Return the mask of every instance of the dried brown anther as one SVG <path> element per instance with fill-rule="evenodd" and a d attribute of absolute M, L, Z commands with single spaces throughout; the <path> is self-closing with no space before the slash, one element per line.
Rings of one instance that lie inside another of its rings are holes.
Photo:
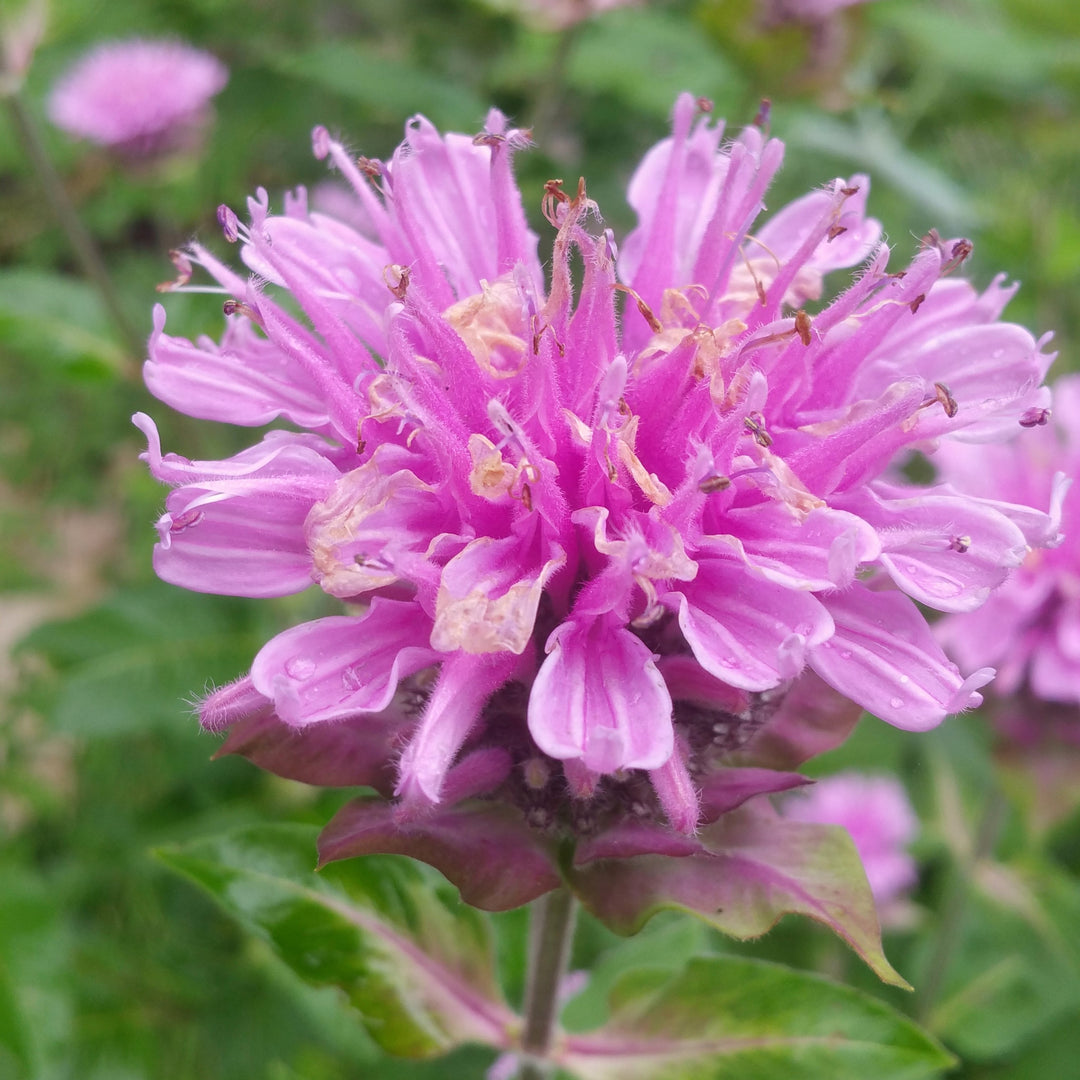
<path fill-rule="evenodd" d="M 710 494 L 719 491 L 725 490 L 731 486 L 732 481 L 729 477 L 722 475 L 711 475 L 703 479 L 698 486 L 700 491 L 705 494 Z"/>
<path fill-rule="evenodd" d="M 794 321 L 795 330 L 804 346 L 810 346 L 812 338 L 811 330 L 812 326 L 810 317 L 803 309 L 796 313 Z"/>
<path fill-rule="evenodd" d="M 397 299 L 404 300 L 408 289 L 411 274 L 408 267 L 398 264 L 390 264 L 384 268 L 384 281 L 388 288 Z"/>
<path fill-rule="evenodd" d="M 757 444 L 763 448 L 767 448 L 771 446 L 773 441 L 766 429 L 764 419 L 759 412 L 754 412 L 744 418 L 744 425 Z"/>
<path fill-rule="evenodd" d="M 639 311 L 645 319 L 654 333 L 660 333 L 663 328 L 661 324 L 650 307 L 636 291 L 631 287 L 617 282 L 614 287 L 616 291 L 622 292 L 633 297 Z"/>

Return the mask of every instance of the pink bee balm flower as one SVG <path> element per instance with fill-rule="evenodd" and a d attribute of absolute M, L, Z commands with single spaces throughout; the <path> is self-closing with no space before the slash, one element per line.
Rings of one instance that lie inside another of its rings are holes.
<path fill-rule="evenodd" d="M 1021 422 L 1027 428 L 1009 443 L 982 447 L 943 445 L 932 458 L 944 479 L 983 497 L 1003 497 L 1014 503 L 1038 507 L 1050 505 L 1053 537 L 1047 550 L 1031 551 L 1015 574 L 987 600 L 978 617 L 953 616 L 938 625 L 939 638 L 960 661 L 995 664 L 999 669 L 996 697 L 1028 698 L 1019 711 L 1030 713 L 1033 720 L 1045 710 L 1038 701 L 1080 705 L 1080 493 L 1071 481 L 1080 473 L 1080 375 L 1070 374 L 1055 381 L 1055 410 L 1033 409 Z"/>
<path fill-rule="evenodd" d="M 815 23 L 824 22 L 843 9 L 870 2 L 872 0 L 764 0 L 764 7 L 769 18 L 776 22 L 790 22 Z"/>
<path fill-rule="evenodd" d="M 643 0 L 511 0 L 508 6 L 515 8 L 524 16 L 544 28 L 555 30 L 563 30 L 603 12 L 621 7 L 636 6 Z"/>
<path fill-rule="evenodd" d="M 786 773 L 732 780 L 723 765 L 769 723 L 805 671 L 894 725 L 919 731 L 977 703 L 991 668 L 962 673 L 942 653 L 915 601 L 951 612 L 976 608 L 1046 533 L 1045 517 L 948 488 L 902 483 L 893 469 L 911 450 L 955 439 L 999 438 L 1047 402 L 1040 383 L 1050 359 L 1026 330 L 997 319 L 1012 291 L 996 281 L 982 294 L 953 275 L 971 247 L 930 235 L 905 271 L 890 271 L 878 224 L 865 216 L 866 177 L 835 180 L 756 223 L 784 147 L 752 126 L 728 142 L 689 94 L 675 105 L 673 133 L 647 153 L 628 189 L 639 222 L 618 251 L 584 185 L 546 184 L 542 209 L 554 233 L 546 280 L 510 164 L 529 139 L 493 110 L 481 135 L 443 135 L 417 116 L 390 163 L 355 157 L 318 127 L 313 146 L 352 185 L 366 231 L 311 210 L 299 190 L 273 215 L 264 190 L 248 203 L 249 225 L 223 206 L 218 219 L 254 277 L 237 273 L 197 243 L 176 256 L 180 287 L 201 265 L 229 296 L 222 342 L 171 337 L 158 308 L 144 375 L 154 395 L 193 416 L 256 427 L 281 417 L 307 432 L 277 431 L 227 461 L 193 461 L 161 451 L 154 422 L 139 414 L 152 473 L 171 486 L 154 560 L 163 579 L 196 590 L 255 597 L 284 596 L 316 583 L 349 611 L 288 629 L 261 648 L 248 675 L 203 701 L 203 725 L 234 730 L 228 745 L 289 776 L 374 785 L 396 800 L 395 821 L 435 820 L 457 802 L 497 793 L 540 831 L 587 835 L 616 819 L 667 823 L 669 853 L 686 855 L 696 829 L 755 793 L 801 782 Z M 640 829 L 635 839 L 592 846 L 595 860 L 661 842 Z M 847 290 L 822 303 L 827 273 L 862 266 Z M 400 842 L 384 818 L 371 845 Z"/>
<path fill-rule="evenodd" d="M 227 83 L 228 69 L 212 55 L 179 42 L 136 39 L 102 44 L 82 57 L 56 84 L 47 103 L 50 120 L 68 133 L 133 156 L 148 156 L 183 145 L 205 122 L 210 101 Z"/>
<path fill-rule="evenodd" d="M 784 816 L 791 820 L 841 826 L 847 830 L 861 859 L 877 905 L 882 912 L 894 907 L 917 882 L 916 863 L 905 849 L 918 834 L 918 821 L 902 785 L 892 777 L 862 775 L 855 773 L 841 773 L 818 781 L 810 788 L 788 798 L 783 807 Z"/>

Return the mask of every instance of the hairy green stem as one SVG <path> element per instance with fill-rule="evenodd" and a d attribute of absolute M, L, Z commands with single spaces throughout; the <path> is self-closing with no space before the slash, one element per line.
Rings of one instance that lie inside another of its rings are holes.
<path fill-rule="evenodd" d="M 972 875 L 978 864 L 992 853 L 1004 822 L 1008 807 L 1001 790 L 994 784 L 988 793 L 970 855 L 954 864 L 946 889 L 941 915 L 932 943 L 929 965 L 920 982 L 917 998 L 916 1017 L 923 1024 L 927 1023 L 939 996 L 954 953 L 962 933 L 967 911 Z"/>
<path fill-rule="evenodd" d="M 101 255 L 93 239 L 84 226 L 49 155 L 35 120 L 17 90 L 4 97 L 14 126 L 54 213 L 68 239 L 85 275 L 97 289 L 108 313 L 127 350 L 137 359 L 144 353 L 144 340 L 135 331 L 123 309 Z"/>
<path fill-rule="evenodd" d="M 518 1080 L 546 1080 L 552 1068 L 545 1060 L 551 1045 L 559 1008 L 559 987 L 568 965 L 577 911 L 576 901 L 568 889 L 563 888 L 535 900 L 530 931 L 530 950 L 525 1000 L 525 1022 L 522 1038 L 523 1061 Z"/>

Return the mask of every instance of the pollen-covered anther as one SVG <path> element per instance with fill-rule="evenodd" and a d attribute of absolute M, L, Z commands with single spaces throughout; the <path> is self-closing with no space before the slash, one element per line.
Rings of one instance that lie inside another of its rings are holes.
<path fill-rule="evenodd" d="M 971 546 L 971 537 L 967 535 L 954 535 L 950 538 L 949 545 L 949 549 L 962 554 L 968 552 Z"/>
<path fill-rule="evenodd" d="M 637 308 L 655 334 L 663 332 L 663 326 L 647 303 L 632 287 L 619 283 L 615 283 L 615 290 L 632 296 L 636 303 Z"/>
<path fill-rule="evenodd" d="M 398 264 L 388 264 L 384 269 L 383 273 L 384 281 L 388 288 L 397 299 L 404 300 L 408 289 L 410 278 L 410 271 L 408 267 Z"/>
<path fill-rule="evenodd" d="M 163 293 L 179 290 L 188 284 L 193 274 L 193 266 L 189 257 L 182 251 L 175 249 L 169 252 L 169 256 L 176 270 L 176 278 L 172 281 L 156 284 L 156 291 Z"/>
<path fill-rule="evenodd" d="M 744 426 L 754 439 L 757 444 L 763 448 L 771 447 L 773 441 L 771 436 L 767 432 L 764 419 L 760 412 L 755 411 L 744 418 Z"/>
<path fill-rule="evenodd" d="M 918 313 L 917 312 L 927 297 L 925 293 L 921 293 L 911 301 L 909 305 L 912 314 Z"/>

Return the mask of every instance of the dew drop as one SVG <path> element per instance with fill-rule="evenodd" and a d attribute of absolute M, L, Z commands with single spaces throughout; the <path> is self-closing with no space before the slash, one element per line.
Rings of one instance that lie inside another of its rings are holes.
<path fill-rule="evenodd" d="M 839 655 L 843 660 L 847 660 L 851 659 L 852 655 L 852 650 L 845 649 L 840 651 Z"/>
<path fill-rule="evenodd" d="M 720 664 L 725 667 L 729 668 L 733 668 L 737 666 L 737 660 L 735 656 L 728 655 L 720 658 Z"/>
<path fill-rule="evenodd" d="M 292 679 L 298 681 L 303 681 L 309 678 L 314 673 L 316 666 L 314 662 L 308 658 L 304 657 L 295 657 L 286 661 L 284 666 L 286 674 Z"/>
<path fill-rule="evenodd" d="M 897 709 L 901 708 L 904 703 L 902 699 L 898 697 L 893 697 L 889 703 L 892 708 Z"/>

